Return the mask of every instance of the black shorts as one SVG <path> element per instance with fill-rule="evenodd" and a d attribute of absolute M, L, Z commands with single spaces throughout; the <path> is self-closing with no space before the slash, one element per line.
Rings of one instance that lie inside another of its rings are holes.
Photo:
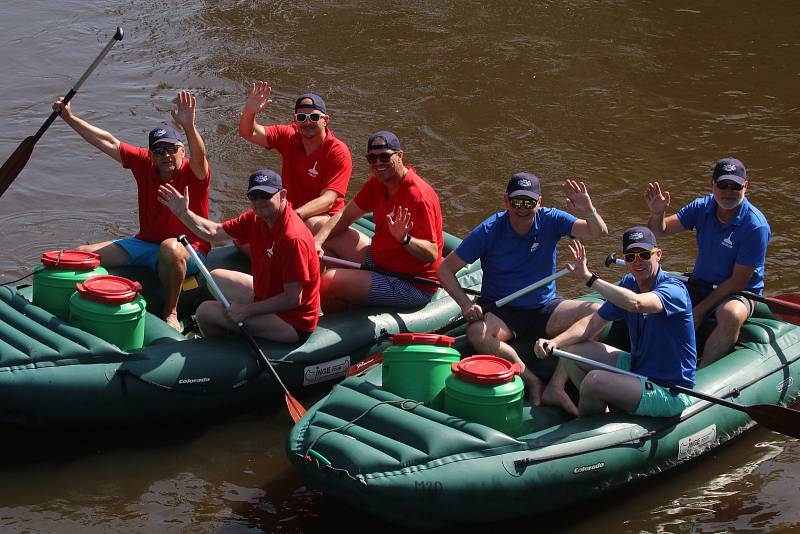
<path fill-rule="evenodd" d="M 489 312 L 501 319 L 513 333 L 514 338 L 526 338 L 533 339 L 546 338 L 546 328 L 548 320 L 559 304 L 565 300 L 563 297 L 557 296 L 538 308 L 524 308 L 507 305 L 494 309 Z M 480 296 L 476 302 L 483 308 L 493 302 Z"/>
<path fill-rule="evenodd" d="M 739 294 L 732 294 L 720 301 L 711 311 L 706 317 L 712 320 L 715 316 L 716 309 L 718 308 L 728 301 L 732 300 L 736 300 L 744 304 L 748 311 L 747 316 L 748 318 L 752 317 L 756 307 L 756 303 L 750 299 Z M 693 307 L 695 306 L 707 297 L 711 292 L 707 290 L 688 283 L 687 287 Z"/>

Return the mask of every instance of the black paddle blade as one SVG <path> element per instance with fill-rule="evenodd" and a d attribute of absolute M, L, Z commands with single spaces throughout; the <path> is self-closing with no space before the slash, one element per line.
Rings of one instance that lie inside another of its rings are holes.
<path fill-rule="evenodd" d="M 286 391 L 285 397 L 288 410 L 294 422 L 297 423 L 300 419 L 306 412 L 306 409 L 293 397 Z"/>
<path fill-rule="evenodd" d="M 800 439 L 800 411 L 789 408 L 776 405 L 766 404 L 757 404 L 759 405 L 744 406 L 746 413 L 756 422 L 774 431 L 796 438 Z"/>
<path fill-rule="evenodd" d="M 0 197 L 4 193 L 17 176 L 26 165 L 30 157 L 37 140 L 35 136 L 29 136 L 23 141 L 6 161 L 0 169 Z"/>

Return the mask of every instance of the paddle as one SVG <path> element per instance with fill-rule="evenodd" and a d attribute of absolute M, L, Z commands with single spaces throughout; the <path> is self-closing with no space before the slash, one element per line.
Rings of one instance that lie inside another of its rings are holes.
<path fill-rule="evenodd" d="M 294 422 L 297 422 L 306 413 L 306 409 L 291 395 L 269 360 L 245 326 L 243 322 L 238 322 L 237 325 L 255 354 L 260 365 L 265 364 L 279 385 L 283 389 L 288 410 Z M 208 286 L 215 297 L 227 310 L 231 305 L 222 292 L 188 240 L 185 235 L 178 236 L 178 241 L 185 247 L 192 257 L 206 281 Z"/>
<path fill-rule="evenodd" d="M 35 145 L 59 114 L 54 110 L 35 135 L 25 138 L 0 169 L 0 197 L 4 193 L 24 167 L 28 161 Z M 123 39 L 123 30 L 118 26 L 113 37 L 69 92 L 64 96 L 63 103 L 67 104 L 107 54 L 116 42 Z"/>
<path fill-rule="evenodd" d="M 744 405 L 728 401 L 724 399 L 706 394 L 684 387 L 644 376 L 558 349 L 554 349 L 552 353 L 557 357 L 567 359 L 600 369 L 649 381 L 665 388 L 748 414 L 754 421 L 774 431 L 796 438 L 800 438 L 800 411 L 780 406 L 770 404 Z"/>
<path fill-rule="evenodd" d="M 322 260 L 328 263 L 332 263 L 352 268 L 374 272 L 420 284 L 442 288 L 441 283 L 437 280 L 430 279 L 393 271 L 387 270 L 373 266 L 369 266 L 346 260 L 329 256 L 323 256 Z M 465 293 L 472 295 L 480 295 L 480 291 L 469 288 L 462 288 Z"/>
<path fill-rule="evenodd" d="M 787 293 L 773 297 L 767 297 L 745 290 L 734 293 L 752 300 L 764 303 L 769 307 L 771 312 L 782 320 L 791 324 L 800 325 L 800 294 L 796 293 Z M 698 279 L 676 273 L 668 272 L 667 275 L 671 277 L 682 281 L 689 284 L 710 289 L 715 289 L 717 285 Z M 615 252 L 607 256 L 605 263 L 607 267 L 613 264 L 618 265 L 625 265 L 624 260 L 617 258 Z"/>
<path fill-rule="evenodd" d="M 518 298 L 554 281 L 568 273 L 568 269 L 565 268 L 553 274 L 516 291 L 507 296 L 487 305 L 482 308 L 484 314 L 492 311 Z M 358 374 L 382 361 L 382 353 L 378 353 L 349 368 L 345 376 L 352 376 Z M 460 314 L 457 318 L 430 333 L 434 334 L 444 334 L 462 325 L 468 321 Z"/>

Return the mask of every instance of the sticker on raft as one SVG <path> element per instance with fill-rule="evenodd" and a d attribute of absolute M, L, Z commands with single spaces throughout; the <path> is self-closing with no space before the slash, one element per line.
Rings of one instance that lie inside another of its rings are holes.
<path fill-rule="evenodd" d="M 779 394 L 782 394 L 792 386 L 794 381 L 791 376 L 778 383 L 776 389 Z"/>
<path fill-rule="evenodd" d="M 335 360 L 305 367 L 303 378 L 303 385 L 307 386 L 335 379 L 339 377 L 344 376 L 350 365 L 350 356 L 345 356 Z"/>
<path fill-rule="evenodd" d="M 606 466 L 605 462 L 599 462 L 594 464 L 586 466 L 582 466 L 574 468 L 573 473 L 577 474 L 594 471 L 602 469 Z"/>
<path fill-rule="evenodd" d="M 678 444 L 678 460 L 684 460 L 696 456 L 713 446 L 716 441 L 716 425 L 713 424 L 693 434 L 680 440 Z"/>
<path fill-rule="evenodd" d="M 207 383 L 211 381 L 211 377 L 205 377 L 201 378 L 188 378 L 180 379 L 178 380 L 178 384 L 188 384 L 203 383 Z"/>

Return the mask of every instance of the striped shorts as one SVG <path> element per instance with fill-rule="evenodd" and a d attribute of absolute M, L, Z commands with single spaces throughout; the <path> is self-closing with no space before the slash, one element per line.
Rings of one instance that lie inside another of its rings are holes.
<path fill-rule="evenodd" d="M 371 285 L 368 305 L 387 306 L 405 308 L 419 307 L 429 303 L 433 295 L 416 287 L 411 282 L 371 271 Z M 369 267 L 375 267 L 370 246 L 367 250 L 365 265 Z"/>

